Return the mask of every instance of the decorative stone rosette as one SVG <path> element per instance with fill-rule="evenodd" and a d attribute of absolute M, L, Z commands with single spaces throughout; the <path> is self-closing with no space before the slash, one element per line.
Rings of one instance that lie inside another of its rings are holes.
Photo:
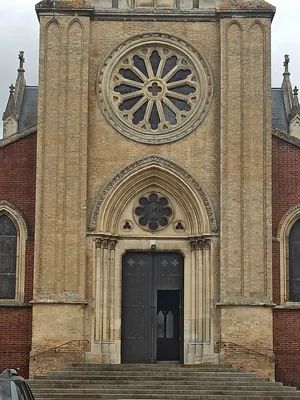
<path fill-rule="evenodd" d="M 151 192 L 144 195 L 140 197 L 133 210 L 134 218 L 138 225 L 144 229 L 153 232 L 161 230 L 165 228 L 169 225 L 173 218 L 174 214 L 174 209 L 169 199 L 164 195 L 160 193 L 155 192 Z"/>
<path fill-rule="evenodd" d="M 133 140 L 143 143 L 155 144 L 171 142 L 179 139 L 188 134 L 200 124 L 205 117 L 209 109 L 213 95 L 212 75 L 208 64 L 200 54 L 188 44 L 179 38 L 163 34 L 145 34 L 131 38 L 120 45 L 109 54 L 100 70 L 98 78 L 98 97 L 100 105 L 105 116 L 108 120 L 119 132 Z"/>

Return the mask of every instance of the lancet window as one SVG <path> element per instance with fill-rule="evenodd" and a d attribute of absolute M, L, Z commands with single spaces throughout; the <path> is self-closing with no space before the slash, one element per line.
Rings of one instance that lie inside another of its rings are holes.
<path fill-rule="evenodd" d="M 16 295 L 16 283 L 17 261 L 17 230 L 15 224 L 7 215 L 3 214 L 0 217 L 0 299 L 15 299 Z"/>
<path fill-rule="evenodd" d="M 300 218 L 294 224 L 291 229 L 289 235 L 289 266 L 288 264 L 289 270 L 287 276 L 287 284 L 289 301 L 294 302 L 300 302 Z"/>
<path fill-rule="evenodd" d="M 12 204 L 4 200 L 0 200 L 0 304 L 18 304 L 23 303 L 24 299 L 25 260 L 26 242 L 28 235 L 27 225 L 20 211 Z"/>

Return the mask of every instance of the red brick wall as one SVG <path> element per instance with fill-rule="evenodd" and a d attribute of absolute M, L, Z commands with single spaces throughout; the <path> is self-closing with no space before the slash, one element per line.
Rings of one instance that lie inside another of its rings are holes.
<path fill-rule="evenodd" d="M 291 207 L 300 202 L 300 181 L 299 177 L 300 163 L 300 148 L 277 137 L 273 136 L 272 141 L 272 146 L 273 164 L 272 168 L 273 180 L 272 184 L 273 188 L 272 200 L 273 204 L 273 237 L 277 237 L 278 225 L 284 215 Z M 300 386 L 300 310 L 282 310 L 274 309 L 274 351 L 277 363 L 276 370 L 276 380 L 289 384 Z M 280 248 L 279 243 L 274 241 L 273 244 L 273 300 L 275 304 L 280 304 Z"/>
<path fill-rule="evenodd" d="M 31 348 L 32 324 L 32 313 L 31 308 L 28 303 L 32 299 L 33 291 L 34 245 L 35 199 L 36 159 L 36 135 L 32 134 L 24 138 L 0 148 L 0 200 L 5 200 L 16 206 L 22 213 L 27 223 L 29 238 L 26 243 L 25 270 L 25 287 L 24 300 L 27 306 L 23 307 L 8 306 L 0 305 L 0 371 L 8 367 L 19 368 L 21 373 L 28 378 L 29 370 L 29 356 Z"/>

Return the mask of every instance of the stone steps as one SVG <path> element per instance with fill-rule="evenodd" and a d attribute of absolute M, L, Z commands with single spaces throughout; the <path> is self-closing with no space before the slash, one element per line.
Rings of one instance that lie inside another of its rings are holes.
<path fill-rule="evenodd" d="M 192 390 L 211 389 L 211 381 L 206 381 L 199 383 L 193 383 L 181 381 L 174 383 L 162 381 L 157 381 L 150 384 L 146 381 L 140 382 L 117 381 L 117 383 L 113 382 L 106 382 L 99 384 L 99 381 L 92 381 L 84 380 L 77 383 L 73 380 L 57 381 L 52 381 L 42 380 L 38 382 L 30 382 L 36 388 L 42 388 L 46 386 L 49 388 L 55 388 L 59 384 L 59 388 L 83 388 L 92 386 L 95 389 L 108 389 L 112 387 L 115 388 L 127 389 L 138 388 L 151 389 L 163 386 L 166 388 L 174 388 L 179 389 L 183 387 L 186 390 Z M 214 382 L 214 389 L 231 388 L 235 390 L 247 390 L 250 388 L 256 390 L 286 390 L 286 388 L 279 383 L 259 383 L 255 381 L 251 382 L 238 382 L 236 385 L 232 382 Z M 292 390 L 296 390 L 294 387 Z"/>
<path fill-rule="evenodd" d="M 280 383 L 269 382 L 265 379 L 258 378 L 252 373 L 246 373 L 228 366 L 203 366 L 172 364 L 138 365 L 134 364 L 110 365 L 75 364 L 71 367 L 57 372 L 51 372 L 45 377 L 40 377 L 34 380 L 28 381 L 37 400 L 56 400 L 60 399 L 85 400 L 132 400 L 136 399 L 147 400 L 157 399 L 178 400 L 259 400 L 277 400 L 300 399 L 300 393 L 291 387 L 285 387 Z"/>

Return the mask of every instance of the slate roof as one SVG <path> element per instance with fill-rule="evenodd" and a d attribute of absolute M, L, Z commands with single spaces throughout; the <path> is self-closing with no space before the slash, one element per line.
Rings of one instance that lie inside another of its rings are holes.
<path fill-rule="evenodd" d="M 24 93 L 19 119 L 19 125 L 18 129 L 19 131 L 37 124 L 38 108 L 38 86 L 26 86 Z"/>
<path fill-rule="evenodd" d="M 283 92 L 281 88 L 273 88 L 272 91 L 272 127 L 284 132 L 289 132 L 289 126 L 284 103 Z"/>
<path fill-rule="evenodd" d="M 38 106 L 38 86 L 26 86 L 23 99 L 22 106 L 19 119 L 19 131 L 37 124 Z M 272 127 L 284 132 L 289 132 L 289 126 L 284 104 L 283 93 L 281 88 L 272 88 Z"/>

